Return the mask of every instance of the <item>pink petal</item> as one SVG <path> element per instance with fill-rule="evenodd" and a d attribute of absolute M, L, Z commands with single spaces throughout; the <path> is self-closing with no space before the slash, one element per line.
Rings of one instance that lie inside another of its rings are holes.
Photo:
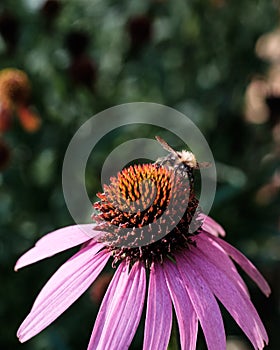
<path fill-rule="evenodd" d="M 190 301 L 189 296 L 186 290 L 182 279 L 177 267 L 173 262 L 167 261 L 164 265 L 164 271 L 167 283 L 177 317 L 178 321 L 180 336 L 181 350 L 196 350 L 196 345 L 198 326 L 198 322 L 196 314 Z"/>
<path fill-rule="evenodd" d="M 123 350 L 128 349 L 138 326 L 141 316 L 145 298 L 146 286 L 146 274 L 145 269 L 142 263 L 135 263 L 128 274 L 129 264 L 122 263 L 118 268 L 109 286 L 99 311 L 91 337 L 88 347 L 88 349 L 95 350 L 99 349 L 102 350 Z"/>
<path fill-rule="evenodd" d="M 177 264 L 193 306 L 201 325 L 207 344 L 208 350 L 226 350 L 226 340 L 223 322 L 220 310 L 218 305 L 212 292 L 205 281 L 197 271 L 196 273 L 197 268 L 195 264 L 186 256 L 178 255 L 176 258 Z"/>
<path fill-rule="evenodd" d="M 61 284 L 62 279 L 63 275 L 59 272 L 65 264 L 64 264 L 55 272 L 42 289 L 33 304 L 31 311 L 36 308 L 42 302 L 44 302 L 44 299 L 48 298 L 51 290 L 52 290 L 53 286 L 57 286 Z M 93 255 L 104 247 L 103 246 L 102 244 L 91 241 L 87 246 L 85 246 L 82 247 L 80 251 L 82 254 L 86 247 L 88 246 L 91 247 L 91 255 Z M 68 260 L 69 261 L 74 258 L 77 255 L 79 255 L 79 252 L 78 252 Z"/>
<path fill-rule="evenodd" d="M 220 235 L 224 237 L 225 236 L 225 232 L 224 230 L 215 220 L 208 216 L 202 213 L 200 213 L 200 216 L 203 220 L 202 229 L 210 233 L 215 236 L 219 236 Z"/>
<path fill-rule="evenodd" d="M 44 329 L 66 310 L 94 281 L 104 267 L 110 256 L 106 251 L 97 252 L 102 248 L 102 244 L 93 243 L 83 248 L 59 268 L 43 288 L 38 296 L 30 313 L 23 322 L 18 331 L 19 340 L 22 342 L 26 341 Z"/>
<path fill-rule="evenodd" d="M 241 266 L 241 267 L 251 278 L 258 286 L 267 297 L 271 292 L 271 290 L 268 284 L 264 278 L 261 274 L 256 268 L 242 253 L 225 241 L 217 237 L 210 236 L 210 238 L 216 241 L 226 252 L 235 262 Z"/>
<path fill-rule="evenodd" d="M 93 237 L 95 233 L 90 236 L 88 232 L 94 232 L 93 230 L 94 224 L 88 224 L 86 225 L 75 225 L 62 228 L 45 235 L 41 239 L 36 242 L 35 246 L 20 257 L 15 266 L 16 271 L 21 268 L 30 264 L 34 263 L 38 261 L 54 255 L 60 252 L 81 244 L 89 240 Z M 100 232 L 96 231 L 96 235 Z"/>
<path fill-rule="evenodd" d="M 113 278 L 110 283 L 102 302 L 101 306 L 98 313 L 92 334 L 91 335 L 90 341 L 88 345 L 88 349 L 98 349 L 100 339 L 103 333 L 103 329 L 107 320 L 107 323 L 118 300 L 122 297 L 123 289 L 126 285 L 126 282 L 128 278 L 129 269 L 129 265 L 123 262 L 119 266 L 114 274 Z"/>
<path fill-rule="evenodd" d="M 243 290 L 226 274 L 214 265 L 198 250 L 193 250 L 187 254 L 186 253 L 188 259 L 199 271 L 199 272 L 205 280 L 213 292 L 226 308 L 236 321 L 250 340 L 256 349 L 263 349 L 264 345 L 263 339 L 267 342 L 268 338 L 263 325 L 256 311 L 247 294 L 245 294 Z"/>
<path fill-rule="evenodd" d="M 247 287 L 236 269 L 234 264 L 228 255 L 217 242 L 213 241 L 206 233 L 202 231 L 199 235 L 196 236 L 196 245 L 195 249 L 199 249 L 200 252 L 206 256 L 208 260 L 209 260 L 225 273 L 230 278 L 241 287 L 243 291 L 249 296 L 249 293 Z"/>
<path fill-rule="evenodd" d="M 162 266 L 156 263 L 151 266 L 147 306 L 145 325 L 144 340 L 143 350 L 153 349 L 162 350 L 166 350 L 168 345 L 171 331 L 172 321 L 172 305 Z"/>

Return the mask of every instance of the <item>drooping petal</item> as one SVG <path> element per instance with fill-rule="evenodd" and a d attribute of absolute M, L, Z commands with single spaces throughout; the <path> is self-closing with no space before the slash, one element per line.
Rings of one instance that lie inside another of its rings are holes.
<path fill-rule="evenodd" d="M 268 284 L 264 278 L 254 265 L 239 251 L 224 240 L 217 237 L 210 236 L 210 239 L 211 238 L 217 242 L 231 257 L 251 278 L 258 286 L 267 297 L 271 292 L 271 290 Z"/>
<path fill-rule="evenodd" d="M 214 241 L 206 234 L 202 231 L 199 235 L 196 236 L 196 245 L 195 249 L 199 249 L 201 253 L 206 255 L 208 260 L 209 260 L 225 273 L 230 278 L 242 288 L 242 289 L 249 297 L 249 293 L 247 287 L 238 272 L 234 264 L 227 253 L 223 249 L 218 243 Z"/>
<path fill-rule="evenodd" d="M 194 309 L 200 322 L 207 344 L 208 350 L 226 350 L 226 340 L 224 326 L 220 310 L 216 300 L 212 292 L 203 278 L 197 271 L 196 265 L 190 260 L 186 254 L 185 256 L 179 255 L 176 258 L 179 270 L 182 277 Z"/>
<path fill-rule="evenodd" d="M 109 258 L 109 254 L 105 251 L 97 252 L 104 246 L 97 243 L 92 243 L 83 248 L 59 268 L 46 284 L 38 296 L 29 314 L 23 322 L 19 329 L 17 334 L 21 342 L 26 341 L 44 329 L 66 310 L 94 281 L 104 267 Z"/>
<path fill-rule="evenodd" d="M 198 320 L 188 294 L 185 287 L 181 276 L 176 265 L 170 261 L 167 261 L 164 265 L 164 271 L 167 283 L 177 317 L 180 335 L 181 350 L 195 350 L 196 346 L 198 326 Z"/>
<path fill-rule="evenodd" d="M 73 256 L 54 273 L 41 290 L 39 294 L 33 304 L 31 311 L 35 308 L 42 302 L 47 298 L 54 288 L 62 283 L 64 275 L 60 271 L 63 267 L 66 264 L 74 258 L 80 254 L 77 251 L 76 255 Z M 87 246 L 91 247 L 91 253 L 89 253 L 90 257 L 93 257 L 97 252 L 103 248 L 103 245 L 99 243 L 96 243 L 92 241 L 86 245 L 83 246 L 80 251 L 83 255 L 85 250 Z M 65 268 L 66 269 L 68 265 L 66 265 Z M 105 263 L 106 264 L 108 258 Z M 96 277 L 94 279 L 98 277 L 96 275 Z"/>
<path fill-rule="evenodd" d="M 203 221 L 202 228 L 206 231 L 210 233 L 215 236 L 219 236 L 220 235 L 224 237 L 225 236 L 225 232 L 224 230 L 215 220 L 208 216 L 202 213 L 199 214 Z"/>
<path fill-rule="evenodd" d="M 123 263 L 119 266 L 110 284 L 102 302 L 95 324 L 87 350 L 123 350 L 128 349 L 138 326 L 141 316 L 145 297 L 146 287 L 146 274 L 145 269 L 142 263 L 135 263 L 128 274 L 129 264 Z"/>
<path fill-rule="evenodd" d="M 93 226 L 91 223 L 86 225 L 75 225 L 62 228 L 45 235 L 41 239 L 36 242 L 35 246 L 20 257 L 15 266 L 16 271 L 23 267 L 41 260 L 54 255 L 60 252 L 81 244 L 85 242 L 90 240 L 94 234 L 90 237 L 87 233 L 88 230 L 94 231 L 92 230 Z M 98 230 L 96 234 L 99 232 Z"/>
<path fill-rule="evenodd" d="M 167 348 L 170 336 L 172 324 L 172 305 L 162 266 L 158 263 L 154 263 L 151 268 L 147 304 L 147 308 L 145 324 L 144 341 L 143 350 L 157 349 L 158 350 L 166 350 Z"/>
<path fill-rule="evenodd" d="M 188 253 L 187 257 L 196 267 L 199 272 L 205 280 L 213 292 L 233 317 L 252 343 L 255 349 L 263 349 L 264 345 L 264 339 L 267 344 L 268 338 L 265 329 L 256 311 L 247 294 L 230 278 L 222 271 L 213 264 L 198 250 L 193 250 Z"/>

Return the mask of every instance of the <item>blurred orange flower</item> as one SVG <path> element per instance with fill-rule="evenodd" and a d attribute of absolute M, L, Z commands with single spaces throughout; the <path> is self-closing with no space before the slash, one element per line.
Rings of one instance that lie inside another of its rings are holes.
<path fill-rule="evenodd" d="M 29 107 L 29 101 L 31 93 L 31 85 L 28 77 L 24 71 L 12 68 L 7 68 L 0 71 L 0 132 L 6 132 L 11 126 L 13 113 L 16 112 L 20 122 L 25 130 L 28 132 L 34 132 L 38 130 L 41 124 L 41 120 Z"/>

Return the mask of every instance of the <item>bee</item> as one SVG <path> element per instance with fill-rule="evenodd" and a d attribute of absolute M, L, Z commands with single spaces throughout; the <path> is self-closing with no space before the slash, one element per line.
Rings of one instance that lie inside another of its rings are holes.
<path fill-rule="evenodd" d="M 194 180 L 194 170 L 211 166 L 211 164 L 207 162 L 197 162 L 195 155 L 189 151 L 183 150 L 180 152 L 175 150 L 164 140 L 160 136 L 155 136 L 156 140 L 160 143 L 163 148 L 169 152 L 168 156 L 162 157 L 157 159 L 155 163 L 162 166 L 166 166 L 174 169 L 174 171 L 178 173 L 182 176 L 187 177 L 193 186 Z"/>

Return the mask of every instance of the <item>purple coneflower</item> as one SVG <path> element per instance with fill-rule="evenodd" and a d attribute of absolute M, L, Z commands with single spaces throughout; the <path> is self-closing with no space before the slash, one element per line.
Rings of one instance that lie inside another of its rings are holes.
<path fill-rule="evenodd" d="M 49 325 L 89 288 L 112 257 L 115 272 L 101 304 L 87 349 L 128 349 L 137 330 L 146 299 L 146 313 L 143 349 L 166 349 L 169 342 L 172 324 L 172 306 L 173 304 L 179 327 L 181 349 L 191 350 L 196 348 L 197 334 L 199 321 L 209 350 L 226 350 L 226 335 L 220 310 L 217 300 L 221 302 L 250 340 L 255 349 L 262 349 L 268 341 L 267 334 L 260 318 L 250 299 L 248 291 L 233 262 L 234 260 L 253 279 L 265 295 L 269 295 L 270 289 L 263 277 L 245 256 L 218 236 L 224 236 L 224 230 L 211 218 L 198 212 L 198 202 L 194 194 L 192 183 L 187 188 L 185 179 L 182 172 L 156 162 L 152 164 L 136 165 L 122 171 L 104 189 L 104 193 L 98 195 L 101 200 L 93 205 L 98 212 L 94 215 L 95 225 L 83 225 L 66 227 L 50 233 L 39 240 L 36 245 L 18 260 L 15 270 L 72 247 L 82 244 L 81 249 L 58 269 L 40 292 L 29 314 L 18 330 L 19 341 L 24 342 L 37 334 Z M 193 219 L 201 223 L 194 233 L 190 230 Z M 179 215 L 178 224 L 174 223 L 174 209 L 178 206 L 184 210 L 178 210 L 175 214 Z M 143 230 L 154 222 L 159 230 Z M 93 238 L 84 232 L 93 226 Z M 147 240 L 148 233 L 152 235 L 148 244 L 141 244 Z"/>

